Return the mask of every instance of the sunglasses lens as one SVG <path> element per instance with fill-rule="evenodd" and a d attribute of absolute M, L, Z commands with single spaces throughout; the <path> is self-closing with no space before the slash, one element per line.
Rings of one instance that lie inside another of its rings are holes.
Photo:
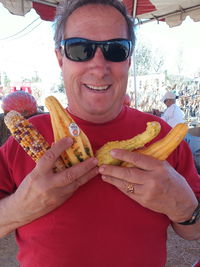
<path fill-rule="evenodd" d="M 91 41 L 86 39 L 78 38 L 70 38 L 72 39 L 67 39 L 62 41 L 61 43 L 64 47 L 65 54 L 68 59 L 79 62 L 90 60 L 94 55 L 97 47 L 100 47 L 106 60 L 113 62 L 120 62 L 125 61 L 128 57 L 130 53 L 131 46 L 130 41 L 129 41 L 125 39 L 115 39 L 108 41 Z"/>
<path fill-rule="evenodd" d="M 128 57 L 130 52 L 130 48 L 129 41 L 127 40 L 121 40 L 119 41 L 115 41 L 111 42 L 106 45 L 103 46 L 104 55 L 107 60 L 114 62 L 120 62 L 125 61 Z"/>
<path fill-rule="evenodd" d="M 93 45 L 83 41 L 84 40 L 74 39 L 70 39 L 72 40 L 67 40 L 65 43 L 65 51 L 66 57 L 74 61 L 79 61 L 77 62 L 89 60 L 93 55 L 95 47 L 93 47 Z"/>

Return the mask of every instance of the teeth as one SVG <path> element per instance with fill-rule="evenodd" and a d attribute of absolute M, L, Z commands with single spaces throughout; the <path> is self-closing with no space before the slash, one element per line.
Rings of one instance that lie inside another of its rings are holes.
<path fill-rule="evenodd" d="M 105 86 L 99 86 L 85 85 L 90 89 L 94 90 L 98 90 L 101 91 L 99 90 L 104 90 L 108 89 L 109 85 Z"/>

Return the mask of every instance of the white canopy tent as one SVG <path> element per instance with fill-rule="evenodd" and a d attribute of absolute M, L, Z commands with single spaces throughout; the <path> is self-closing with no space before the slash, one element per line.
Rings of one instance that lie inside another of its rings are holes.
<path fill-rule="evenodd" d="M 137 23 L 142 23 L 154 20 L 164 21 L 171 27 L 180 25 L 185 18 L 189 16 L 195 21 L 200 21 L 200 0 L 123 0 L 129 11 L 132 16 L 136 18 Z M 11 0 L 0 0 L 7 9 L 13 14 L 22 16 L 29 12 L 33 7 L 43 20 L 53 20 L 55 13 L 55 8 L 59 2 L 59 0 Z"/>

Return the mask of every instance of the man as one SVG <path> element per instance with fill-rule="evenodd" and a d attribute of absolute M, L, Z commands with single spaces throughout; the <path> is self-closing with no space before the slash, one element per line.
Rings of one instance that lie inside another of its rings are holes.
<path fill-rule="evenodd" d="M 15 229 L 19 249 L 18 258 L 21 267 L 78 267 L 82 266 L 93 267 L 129 266 L 152 267 L 164 266 L 166 261 L 166 247 L 167 229 L 170 223 L 177 233 L 188 240 L 200 238 L 200 222 L 196 220 L 194 224 L 185 226 L 179 223 L 191 221 L 195 210 L 197 214 L 198 201 L 196 197 L 200 197 L 200 179 L 195 169 L 189 148 L 185 142 L 165 161 L 161 162 L 150 157 L 122 150 L 111 151 L 113 157 L 132 163 L 136 167 L 126 168 L 118 166 L 104 165 L 98 168 L 96 159 L 92 158 L 56 174 L 52 170 L 55 159 L 66 149 L 72 145 L 71 138 L 65 138 L 51 147 L 36 165 L 16 143 L 11 137 L 1 150 L 0 211 L 0 234 L 3 235 Z M 62 72 L 69 105 L 68 110 L 76 122 L 87 135 L 92 145 L 94 152 L 108 141 L 127 139 L 145 130 L 147 121 L 158 120 L 163 128 L 156 140 L 164 136 L 170 127 L 159 118 L 138 111 L 123 105 L 126 90 L 130 60 L 134 38 L 131 22 L 121 2 L 117 0 L 74 0 L 62 3 L 58 9 L 55 30 L 56 53 Z M 49 115 L 45 114 L 30 119 L 49 142 L 53 142 L 52 130 Z"/>
<path fill-rule="evenodd" d="M 172 92 L 168 91 L 163 97 L 162 100 L 167 107 L 167 108 L 161 117 L 164 120 L 172 127 L 179 123 L 183 123 L 184 121 L 184 115 L 182 111 L 176 104 L 176 95 Z"/>

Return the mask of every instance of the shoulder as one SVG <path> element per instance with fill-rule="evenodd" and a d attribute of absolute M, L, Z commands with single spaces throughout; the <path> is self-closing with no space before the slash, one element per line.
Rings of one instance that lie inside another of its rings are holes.
<path fill-rule="evenodd" d="M 182 112 L 181 108 L 177 105 L 175 103 L 175 107 L 176 111 L 181 112 Z"/>

